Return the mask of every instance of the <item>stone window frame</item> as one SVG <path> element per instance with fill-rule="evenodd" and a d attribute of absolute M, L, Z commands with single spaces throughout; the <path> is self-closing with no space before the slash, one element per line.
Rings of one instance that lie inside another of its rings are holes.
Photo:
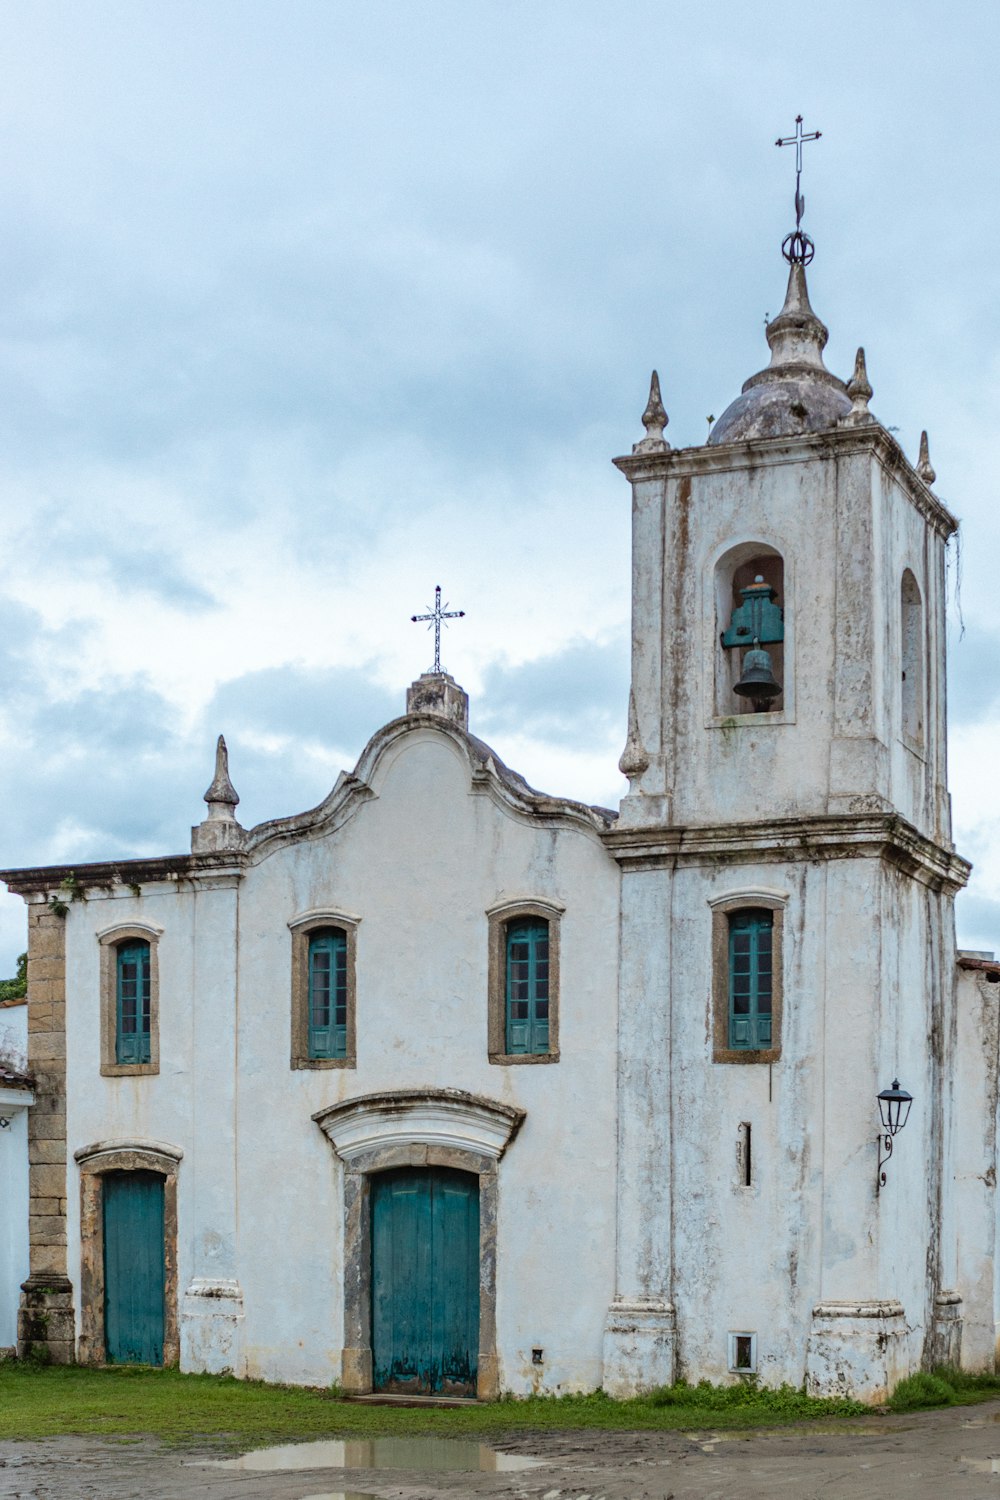
<path fill-rule="evenodd" d="M 787 893 L 764 888 L 747 888 L 711 899 L 711 948 L 712 1062 L 728 1064 L 773 1064 L 780 1059 L 782 1048 L 783 993 L 783 952 L 784 916 L 788 901 Z M 729 1046 L 729 915 L 749 908 L 767 909 L 773 913 L 772 940 L 772 1044 L 769 1048 L 735 1049 Z"/>
<path fill-rule="evenodd" d="M 112 1172 L 147 1171 L 161 1176 L 164 1183 L 164 1267 L 165 1271 L 163 1367 L 176 1366 L 179 1362 L 177 1177 L 183 1150 L 163 1143 L 141 1140 L 101 1141 L 82 1148 L 74 1153 L 80 1172 L 81 1236 L 80 1319 L 77 1359 L 80 1364 L 97 1365 L 106 1364 L 103 1202 L 103 1176 Z"/>
<path fill-rule="evenodd" d="M 100 952 L 100 1041 L 101 1051 L 100 1074 L 107 1077 L 159 1074 L 159 984 L 158 945 L 164 930 L 160 927 L 148 922 L 133 921 L 117 924 L 96 934 Z M 150 1059 L 146 1062 L 118 1063 L 116 1052 L 117 1026 L 117 958 L 119 947 L 130 941 L 145 941 L 150 946 Z"/>
<path fill-rule="evenodd" d="M 488 909 L 488 1060 L 491 1065 L 529 1065 L 559 1063 L 560 1057 L 560 924 L 566 909 L 562 903 L 546 898 L 533 897 L 504 900 Z M 549 928 L 549 1050 L 544 1053 L 511 1053 L 507 1052 L 506 1001 L 506 931 L 511 922 L 530 917 L 546 920 Z"/>
<path fill-rule="evenodd" d="M 362 918 L 338 908 L 313 908 L 288 921 L 291 938 L 291 1069 L 354 1069 L 357 1065 L 356 1005 L 357 995 L 356 975 L 357 931 Z M 347 1003 L 345 1056 L 332 1058 L 313 1058 L 309 1056 L 308 1036 L 309 976 L 309 934 L 315 931 L 333 927 L 342 930 L 346 938 L 346 997 Z"/>

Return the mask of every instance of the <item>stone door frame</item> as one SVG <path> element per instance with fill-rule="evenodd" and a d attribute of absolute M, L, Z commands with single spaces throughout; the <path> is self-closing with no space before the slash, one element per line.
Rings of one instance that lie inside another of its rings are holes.
<path fill-rule="evenodd" d="M 177 1242 L 177 1177 L 182 1150 L 159 1142 L 133 1141 L 95 1143 L 73 1153 L 80 1169 L 81 1223 L 80 1332 L 77 1355 L 79 1364 L 106 1364 L 103 1199 L 103 1177 L 112 1172 L 148 1171 L 161 1176 L 164 1186 L 164 1269 L 165 1273 L 163 1367 L 178 1365 L 180 1353 L 178 1307 Z"/>
<path fill-rule="evenodd" d="M 343 1249 L 344 1315 L 342 1387 L 348 1394 L 367 1394 L 373 1389 L 373 1363 L 371 1343 L 371 1179 L 374 1174 L 401 1167 L 447 1167 L 478 1177 L 480 1220 L 480 1290 L 477 1398 L 486 1401 L 499 1396 L 499 1373 L 496 1345 L 496 1269 L 499 1160 L 523 1122 L 524 1112 L 509 1105 L 458 1090 L 407 1090 L 364 1096 L 331 1107 L 313 1116 L 344 1165 L 344 1216 Z"/>

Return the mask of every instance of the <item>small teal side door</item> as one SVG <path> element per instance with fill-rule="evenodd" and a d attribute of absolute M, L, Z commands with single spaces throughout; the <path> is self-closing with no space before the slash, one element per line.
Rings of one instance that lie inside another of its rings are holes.
<path fill-rule="evenodd" d="M 163 1179 L 155 1173 L 137 1171 L 105 1174 L 103 1181 L 105 1324 L 106 1359 L 110 1363 L 135 1363 L 160 1365 L 163 1361 L 165 1273 L 164 1254 L 164 1202 Z"/>
<path fill-rule="evenodd" d="M 404 1169 L 374 1176 L 371 1187 L 373 1384 L 376 1390 L 429 1394 L 476 1395 L 479 1333 L 479 1178 L 450 1169 Z"/>

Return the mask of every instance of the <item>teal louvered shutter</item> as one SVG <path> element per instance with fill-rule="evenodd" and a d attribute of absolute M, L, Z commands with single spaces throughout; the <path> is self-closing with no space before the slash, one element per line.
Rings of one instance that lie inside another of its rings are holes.
<path fill-rule="evenodd" d="M 770 1048 L 772 1039 L 772 958 L 773 914 L 770 910 L 753 908 L 731 913 L 729 919 L 729 1046 L 737 1051 Z"/>
<path fill-rule="evenodd" d="M 324 929 L 310 934 L 308 959 L 309 971 L 308 996 L 308 1056 L 312 1059 L 342 1058 L 347 1056 L 347 951 L 346 934 L 338 929 Z"/>
<path fill-rule="evenodd" d="M 506 1050 L 508 1054 L 543 1054 L 549 1052 L 549 924 L 543 920 L 526 920 L 508 924 L 506 939 Z"/>
<path fill-rule="evenodd" d="M 150 1062 L 151 988 L 150 946 L 142 941 L 120 945 L 117 951 L 116 998 L 116 1062 L 121 1064 Z"/>

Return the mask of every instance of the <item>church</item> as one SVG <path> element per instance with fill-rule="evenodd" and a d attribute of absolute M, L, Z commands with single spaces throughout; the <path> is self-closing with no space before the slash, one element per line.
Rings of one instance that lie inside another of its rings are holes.
<path fill-rule="evenodd" d="M 771 355 L 696 448 L 672 449 L 657 376 L 642 419 L 645 435 L 616 464 L 632 492 L 632 684 L 621 766 L 629 787 L 617 811 L 538 792 L 469 730 L 469 698 L 437 660 L 317 808 L 245 829 L 223 740 L 189 854 L 2 873 L 28 907 L 28 1068 L 23 1085 L 31 1262 L 19 1294 L 18 1350 L 69 1363 L 139 1362 L 369 1392 L 480 1396 L 603 1390 L 620 1397 L 683 1378 L 790 1385 L 877 1402 L 905 1375 L 943 1363 L 993 1370 L 1000 1322 L 996 1192 L 999 963 L 955 950 L 953 902 L 970 869 L 952 846 L 945 746 L 945 553 L 958 523 L 936 496 L 926 436 L 914 461 L 872 413 L 863 350 L 848 382 L 825 368 L 827 331 L 808 298 L 809 240 L 786 240 L 787 298 L 765 331 Z"/>

